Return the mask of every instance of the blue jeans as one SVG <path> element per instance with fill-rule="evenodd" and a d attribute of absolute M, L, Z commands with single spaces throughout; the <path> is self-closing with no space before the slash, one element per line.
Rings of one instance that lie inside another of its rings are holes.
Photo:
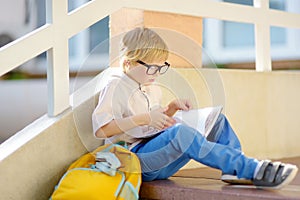
<path fill-rule="evenodd" d="M 143 181 L 150 181 L 160 179 L 166 179 L 175 173 L 191 159 L 193 159 L 205 165 L 215 168 L 220 169 L 223 173 L 228 174 L 236 175 L 240 178 L 252 179 L 256 167 L 258 163 L 257 159 L 247 158 L 241 150 L 241 146 L 239 140 L 230 125 L 225 116 L 221 114 L 209 135 L 207 139 L 194 129 L 185 125 L 178 123 L 162 132 L 156 136 L 139 144 L 132 149 L 132 152 L 136 153 L 140 160 L 141 164 Z"/>

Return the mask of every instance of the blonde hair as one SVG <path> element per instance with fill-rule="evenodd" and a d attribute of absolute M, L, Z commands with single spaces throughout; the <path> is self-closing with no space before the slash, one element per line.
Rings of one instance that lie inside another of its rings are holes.
<path fill-rule="evenodd" d="M 157 33 L 152 30 L 148 28 L 142 27 L 138 27 L 126 33 L 123 38 L 120 45 L 120 50 L 121 64 L 125 60 L 131 64 L 131 65 L 135 65 L 136 60 L 140 60 L 146 62 L 152 62 L 158 60 L 166 61 L 168 57 L 168 48 L 166 44 L 163 40 Z"/>

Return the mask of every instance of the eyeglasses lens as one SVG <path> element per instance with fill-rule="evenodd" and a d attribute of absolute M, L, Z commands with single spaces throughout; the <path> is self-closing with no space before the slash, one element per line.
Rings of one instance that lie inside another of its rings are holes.
<path fill-rule="evenodd" d="M 160 74 L 163 74 L 168 70 L 169 66 L 165 65 L 161 67 L 160 70 Z"/>
<path fill-rule="evenodd" d="M 155 74 L 158 70 L 158 67 L 156 66 L 150 66 L 147 71 L 148 74 L 151 75 Z"/>

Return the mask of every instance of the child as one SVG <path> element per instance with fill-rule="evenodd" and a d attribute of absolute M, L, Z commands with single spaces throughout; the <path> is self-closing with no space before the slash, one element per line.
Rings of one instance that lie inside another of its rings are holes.
<path fill-rule="evenodd" d="M 98 105 L 95 109 L 92 117 L 95 136 L 99 138 L 106 138 L 106 142 L 116 143 L 123 141 L 128 145 L 131 151 L 137 154 L 141 163 L 143 181 L 150 181 L 158 179 L 166 179 L 175 173 L 191 159 L 222 171 L 224 177 L 232 177 L 228 181 L 250 180 L 257 187 L 279 188 L 291 182 L 297 173 L 297 167 L 293 165 L 268 161 L 260 161 L 245 156 L 241 149 L 240 143 L 225 116 L 220 115 L 209 135 L 205 138 L 193 128 L 176 122 L 172 117 L 177 110 L 189 111 L 192 107 L 191 103 L 185 99 L 174 100 L 165 107 L 159 107 L 160 97 L 159 92 L 153 83 L 158 76 L 167 72 L 170 65 L 167 61 L 168 55 L 168 49 L 165 43 L 157 33 L 147 28 L 135 28 L 124 35 L 121 44 L 121 60 L 122 72 L 118 75 L 114 75 L 105 87 L 100 93 Z M 158 134 L 147 138 L 147 136 L 159 131 L 163 130 Z"/>

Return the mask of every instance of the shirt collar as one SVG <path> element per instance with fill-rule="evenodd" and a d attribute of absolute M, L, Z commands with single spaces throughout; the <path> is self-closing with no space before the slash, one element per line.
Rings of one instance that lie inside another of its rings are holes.
<path fill-rule="evenodd" d="M 116 75 L 113 76 L 118 78 L 128 86 L 133 89 L 141 89 L 141 84 L 136 81 L 129 76 L 127 74 L 122 71 L 120 74 Z"/>

